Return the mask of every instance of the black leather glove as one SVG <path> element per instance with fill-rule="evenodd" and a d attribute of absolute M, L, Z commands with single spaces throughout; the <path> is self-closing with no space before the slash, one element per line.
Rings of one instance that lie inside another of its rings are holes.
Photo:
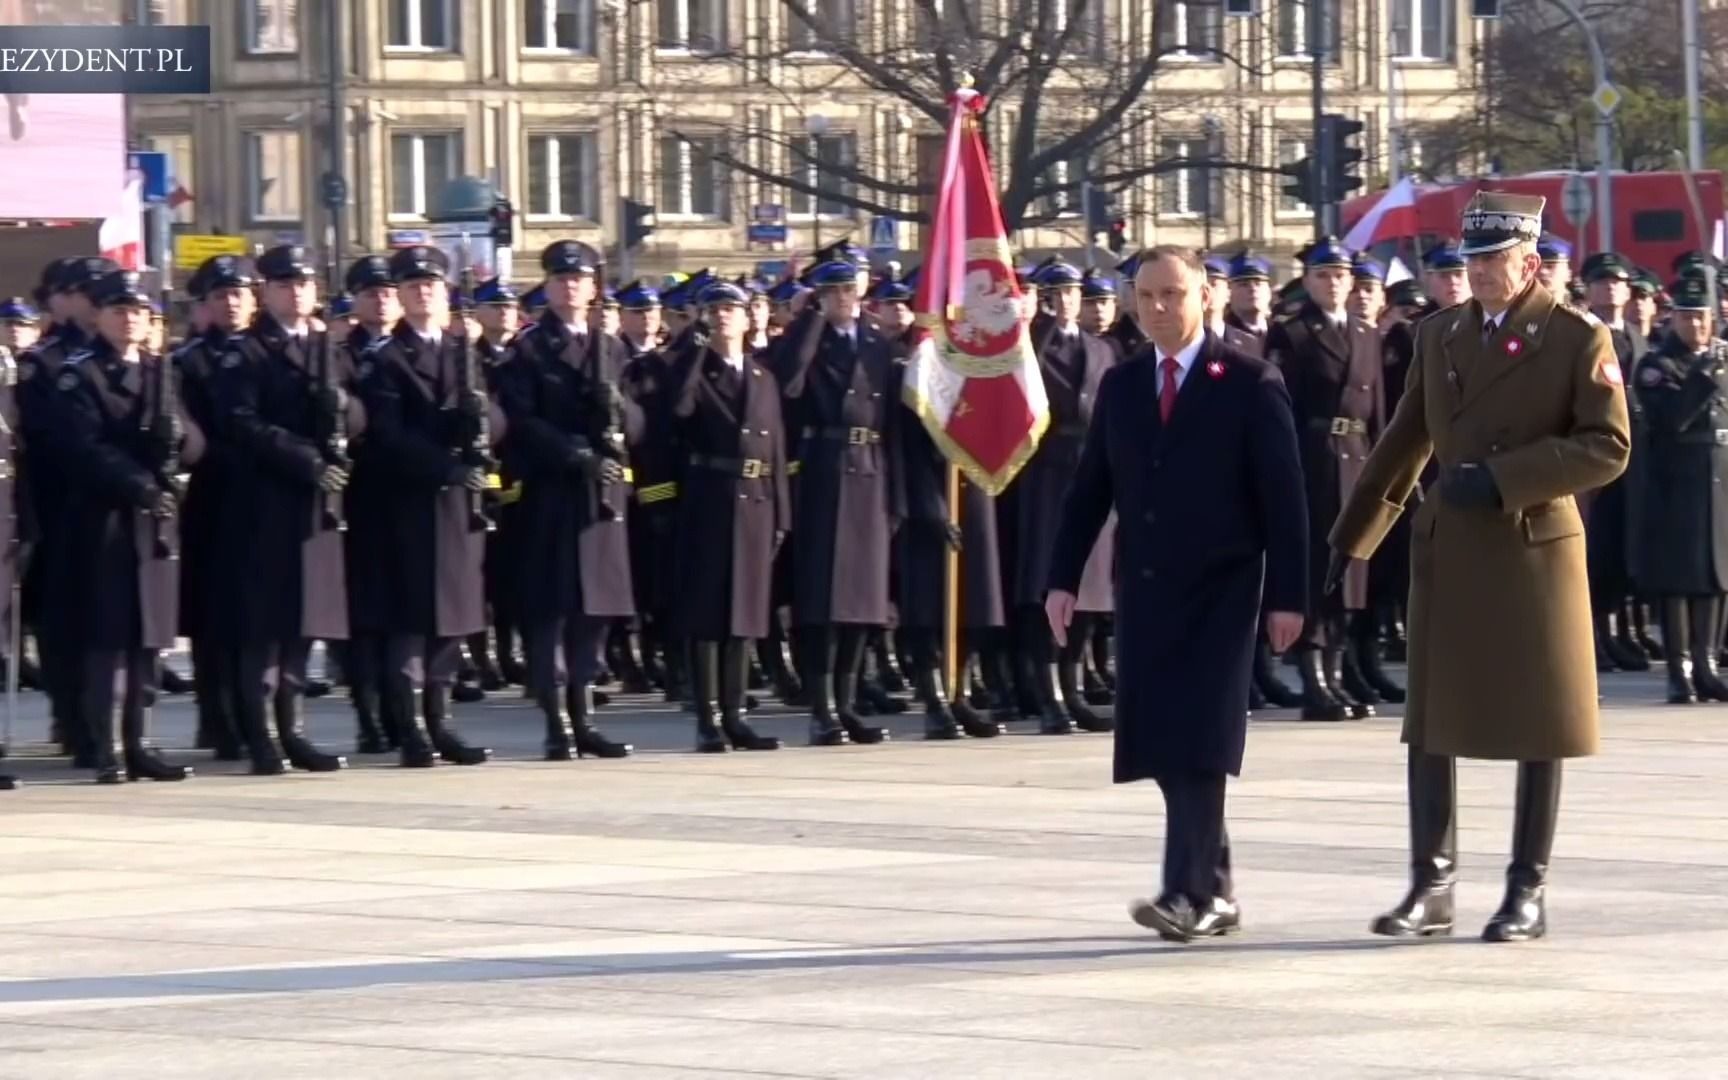
<path fill-rule="evenodd" d="M 458 464 L 451 467 L 446 479 L 447 485 L 461 487 L 474 492 L 484 492 L 487 487 L 487 475 L 483 469 L 465 464 Z"/>
<path fill-rule="evenodd" d="M 949 548 L 957 552 L 961 551 L 963 546 L 963 535 L 960 527 L 952 522 L 944 524 L 944 539 Z"/>
<path fill-rule="evenodd" d="M 1447 467 L 1443 470 L 1440 480 L 1440 494 L 1443 501 L 1454 507 L 1470 509 L 1500 509 L 1502 504 L 1500 494 L 1490 470 L 1480 463 L 1469 462 Z"/>
<path fill-rule="evenodd" d="M 339 493 L 348 485 L 350 478 L 349 473 L 344 469 L 338 466 L 326 464 L 322 469 L 317 478 L 317 486 L 321 491 L 329 493 Z"/>
<path fill-rule="evenodd" d="M 177 511 L 178 500 L 172 491 L 159 491 L 155 495 L 149 509 L 150 514 L 154 517 L 167 520 L 174 518 Z"/>
<path fill-rule="evenodd" d="M 1329 597 L 1338 590 L 1348 569 L 1349 564 L 1352 560 L 1347 555 L 1333 549 L 1330 556 L 1321 594 Z"/>
<path fill-rule="evenodd" d="M 612 459 L 604 457 L 591 450 L 584 449 L 575 454 L 575 468 L 589 481 L 605 485 L 611 485 L 622 481 L 624 477 L 623 467 Z"/>
<path fill-rule="evenodd" d="M 786 538 L 787 534 L 784 530 L 777 530 L 774 535 L 771 558 L 777 556 Z"/>
<path fill-rule="evenodd" d="M 347 403 L 347 397 L 344 391 L 339 387 L 331 385 L 321 385 L 317 391 L 316 398 L 319 411 L 327 417 L 339 416 L 345 411 Z"/>

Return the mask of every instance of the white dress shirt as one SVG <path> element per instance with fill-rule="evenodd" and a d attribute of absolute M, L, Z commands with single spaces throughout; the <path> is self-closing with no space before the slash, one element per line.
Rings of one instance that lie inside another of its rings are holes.
<path fill-rule="evenodd" d="M 1203 332 L 1173 356 L 1178 366 L 1176 374 L 1176 386 L 1179 391 L 1195 362 L 1205 339 Z M 1156 388 L 1160 396 L 1164 391 L 1163 383 L 1165 376 L 1165 360 L 1170 355 L 1156 348 L 1157 368 Z"/>

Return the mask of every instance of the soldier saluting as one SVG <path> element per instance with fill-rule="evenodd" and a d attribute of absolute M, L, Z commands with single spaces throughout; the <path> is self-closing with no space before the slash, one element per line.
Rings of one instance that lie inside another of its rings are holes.
<path fill-rule="evenodd" d="M 150 329 L 151 305 L 134 272 L 114 271 L 102 276 L 91 291 L 100 330 L 90 347 L 69 357 L 56 379 L 57 411 L 65 426 L 62 447 L 70 489 L 65 518 L 69 573 L 54 610 L 72 623 L 67 640 L 76 641 L 81 713 L 86 724 L 98 783 L 119 783 L 125 779 L 184 780 L 191 770 L 165 762 L 147 743 L 146 703 L 156 692 L 159 650 L 172 645 L 177 627 L 179 540 L 177 533 L 179 468 L 196 462 L 203 449 L 203 436 L 178 407 L 173 374 L 166 359 L 143 350 Z"/>

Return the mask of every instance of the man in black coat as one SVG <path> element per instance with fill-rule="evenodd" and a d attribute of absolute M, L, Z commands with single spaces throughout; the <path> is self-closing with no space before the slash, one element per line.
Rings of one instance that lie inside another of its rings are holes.
<path fill-rule="evenodd" d="M 806 313 L 779 338 L 769 365 L 783 392 L 790 457 L 799 471 L 793 492 L 792 607 L 801 674 L 812 701 L 810 739 L 813 745 L 875 744 L 888 737 L 883 729 L 864 723 L 853 707 L 868 631 L 890 622 L 890 542 L 899 513 L 891 428 L 898 423 L 899 378 L 890 342 L 860 312 L 859 267 L 844 257 L 818 265 L 810 277 L 819 310 Z"/>
<path fill-rule="evenodd" d="M 548 760 L 568 760 L 577 754 L 617 759 L 628 755 L 632 747 L 606 738 L 593 724 L 592 681 L 602 667 L 602 653 L 612 621 L 635 614 L 627 526 L 630 489 L 627 446 L 641 434 L 642 410 L 624 396 L 619 384 L 627 360 L 620 340 L 591 331 L 586 317 L 596 289 L 595 272 L 581 244 L 558 240 L 542 251 L 546 313 L 519 333 L 499 374 L 500 400 L 512 427 L 509 457 L 521 470 L 523 493 L 519 508 L 522 543 L 519 608 L 527 651 L 529 687 L 546 720 L 545 754 Z M 561 675 L 566 681 L 562 701 L 558 689 Z"/>
<path fill-rule="evenodd" d="M 148 744 L 148 712 L 156 694 L 159 650 L 172 646 L 177 629 L 180 469 L 196 462 L 203 449 L 203 435 L 175 402 L 174 374 L 168 359 L 143 350 L 150 330 L 150 301 L 134 272 L 116 270 L 100 277 L 90 295 L 99 312 L 99 331 L 88 350 L 71 354 L 54 382 L 62 420 L 65 475 L 71 487 L 65 514 L 68 569 L 65 591 L 56 595 L 55 616 L 74 624 L 64 640 L 76 641 L 81 705 L 98 783 L 119 783 L 126 779 L 182 781 L 191 770 L 165 762 Z"/>
<path fill-rule="evenodd" d="M 490 482 L 492 445 L 503 436 L 503 418 L 493 414 L 472 344 L 448 307 L 445 257 L 435 248 L 416 246 L 400 250 L 389 261 L 405 314 L 389 334 L 372 345 L 360 358 L 357 384 L 368 422 L 363 450 L 379 481 L 378 513 L 387 551 L 385 561 L 369 569 L 380 577 L 384 621 L 388 636 L 385 692 L 394 699 L 402 728 L 400 760 L 405 767 L 431 767 L 439 758 L 460 766 L 486 762 L 491 751 L 465 743 L 450 724 L 449 695 L 456 674 L 459 640 L 485 627 L 483 565 L 486 528 L 483 499 Z"/>
<path fill-rule="evenodd" d="M 1272 295 L 1271 285 L 1272 267 L 1266 260 L 1243 250 L 1231 259 L 1227 268 L 1228 290 L 1228 309 L 1225 315 L 1226 325 L 1257 341 L 1256 349 L 1263 349 L 1264 342 L 1271 329 Z"/>
<path fill-rule="evenodd" d="M 1034 278 L 1043 310 L 1032 322 L 1030 330 L 1049 404 L 1049 425 L 1032 456 L 997 501 L 1003 544 L 1003 568 L 1014 627 L 1016 673 L 1023 689 L 1029 689 L 1039 713 L 1041 734 L 1064 735 L 1080 730 L 1109 732 L 1111 721 L 1091 711 L 1079 691 L 1077 677 L 1081 652 L 1099 617 L 1113 608 L 1112 584 L 1114 521 L 1101 528 L 1079 589 L 1079 619 L 1059 655 L 1042 610 L 1056 536 L 1059 510 L 1078 463 L 1102 378 L 1116 362 L 1116 352 L 1101 339 L 1085 333 L 1077 323 L 1081 306 L 1080 271 L 1057 259 L 1037 269 Z"/>
<path fill-rule="evenodd" d="M 1307 519 L 1290 399 L 1275 367 L 1229 350 L 1202 329 L 1206 272 L 1192 250 L 1163 246 L 1147 252 L 1136 280 L 1136 308 L 1153 345 L 1106 375 L 1061 521 L 1051 565 L 1047 611 L 1052 631 L 1060 641 L 1071 621 L 1083 567 L 1111 510 L 1119 514 L 1119 672 L 1114 776 L 1117 783 L 1153 778 L 1165 794 L 1167 817 L 1162 894 L 1130 908 L 1136 921 L 1174 942 L 1229 933 L 1240 927 L 1224 820 L 1226 776 L 1239 774 L 1246 735 L 1247 691 L 1264 597 L 1266 631 L 1280 651 L 1298 637 L 1307 605 Z"/>
<path fill-rule="evenodd" d="M 1713 338 L 1714 318 L 1706 281 L 1687 277 L 1672 286 L 1674 307 L 1670 335 L 1638 365 L 1634 390 L 1643 416 L 1646 483 L 1633 525 L 1638 562 L 1634 569 L 1641 588 L 1660 601 L 1670 704 L 1693 704 L 1699 700 L 1728 701 L 1728 687 L 1719 676 L 1715 646 L 1721 641 L 1724 594 L 1728 594 L 1728 478 L 1728 343 Z"/>
<path fill-rule="evenodd" d="M 240 737 L 233 592 L 236 577 L 230 560 L 239 552 L 221 541 L 222 517 L 237 480 L 231 447 L 220 438 L 212 386 L 221 358 L 252 321 L 255 307 L 254 275 L 239 258 L 224 254 L 205 261 L 188 282 L 187 289 L 202 313 L 203 328 L 172 356 L 180 377 L 183 407 L 208 437 L 204 455 L 190 473 L 181 514 L 182 542 L 180 632 L 190 639 L 198 721 L 197 747 L 214 750 L 217 760 L 240 760 L 242 752 Z"/>
<path fill-rule="evenodd" d="M 259 257 L 263 308 L 244 337 L 224 345 L 210 387 L 217 440 L 229 455 L 232 483 L 223 495 L 218 547 L 231 560 L 235 573 L 223 585 L 234 611 L 232 641 L 237 650 L 237 706 L 241 732 L 250 751 L 254 775 L 280 775 L 290 766 L 314 773 L 342 769 L 345 759 L 319 750 L 306 735 L 303 705 L 312 640 L 343 641 L 349 633 L 343 530 L 346 525 L 343 494 L 349 479 L 347 440 L 362 433 L 364 414 L 343 388 L 354 380 L 346 357 L 312 321 L 319 271 L 301 247 L 282 244 Z"/>
<path fill-rule="evenodd" d="M 491 655 L 488 651 L 485 632 L 470 637 L 469 650 L 479 667 L 483 689 L 502 689 L 505 684 L 525 684 L 525 670 L 515 656 L 520 620 L 516 609 L 520 587 L 516 572 L 522 545 L 518 510 L 522 487 L 504 446 L 500 470 L 501 489 L 488 494 L 496 527 L 487 537 L 485 567 L 486 598 L 492 626 Z M 508 281 L 494 277 L 475 286 L 473 316 L 481 331 L 474 342 L 490 394 L 497 398 L 502 368 L 521 321 L 520 297 Z"/>

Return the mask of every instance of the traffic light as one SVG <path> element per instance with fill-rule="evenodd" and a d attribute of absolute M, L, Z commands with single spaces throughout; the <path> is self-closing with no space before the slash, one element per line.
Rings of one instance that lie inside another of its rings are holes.
<path fill-rule="evenodd" d="M 623 201 L 622 225 L 623 245 L 626 249 L 638 248 L 655 230 L 655 208 L 651 205 L 641 203 L 626 197 Z"/>
<path fill-rule="evenodd" d="M 499 198 L 494 204 L 490 213 L 491 235 L 494 245 L 498 247 L 514 248 L 515 244 L 515 227 L 513 206 L 508 199 Z"/>
<path fill-rule="evenodd" d="M 1363 151 L 1350 141 L 1363 134 L 1365 123 L 1336 114 L 1327 114 L 1322 117 L 1322 150 L 1326 164 L 1326 202 L 1341 202 L 1354 191 L 1362 187 L 1364 182 L 1360 174 L 1360 167 L 1364 157 Z"/>
<path fill-rule="evenodd" d="M 1315 172 L 1315 161 L 1310 157 L 1304 157 L 1298 160 L 1279 166 L 1279 173 L 1288 178 L 1282 186 L 1282 194 L 1303 206 L 1314 206 L 1319 202 Z"/>
<path fill-rule="evenodd" d="M 1125 218 L 1117 217 L 1109 222 L 1107 244 L 1108 249 L 1114 253 L 1120 255 L 1125 251 L 1128 245 L 1127 232 L 1127 222 Z"/>
<path fill-rule="evenodd" d="M 1110 193 L 1087 184 L 1084 188 L 1085 205 L 1084 209 L 1088 242 L 1092 242 L 1097 235 L 1108 230 L 1112 217 Z"/>

